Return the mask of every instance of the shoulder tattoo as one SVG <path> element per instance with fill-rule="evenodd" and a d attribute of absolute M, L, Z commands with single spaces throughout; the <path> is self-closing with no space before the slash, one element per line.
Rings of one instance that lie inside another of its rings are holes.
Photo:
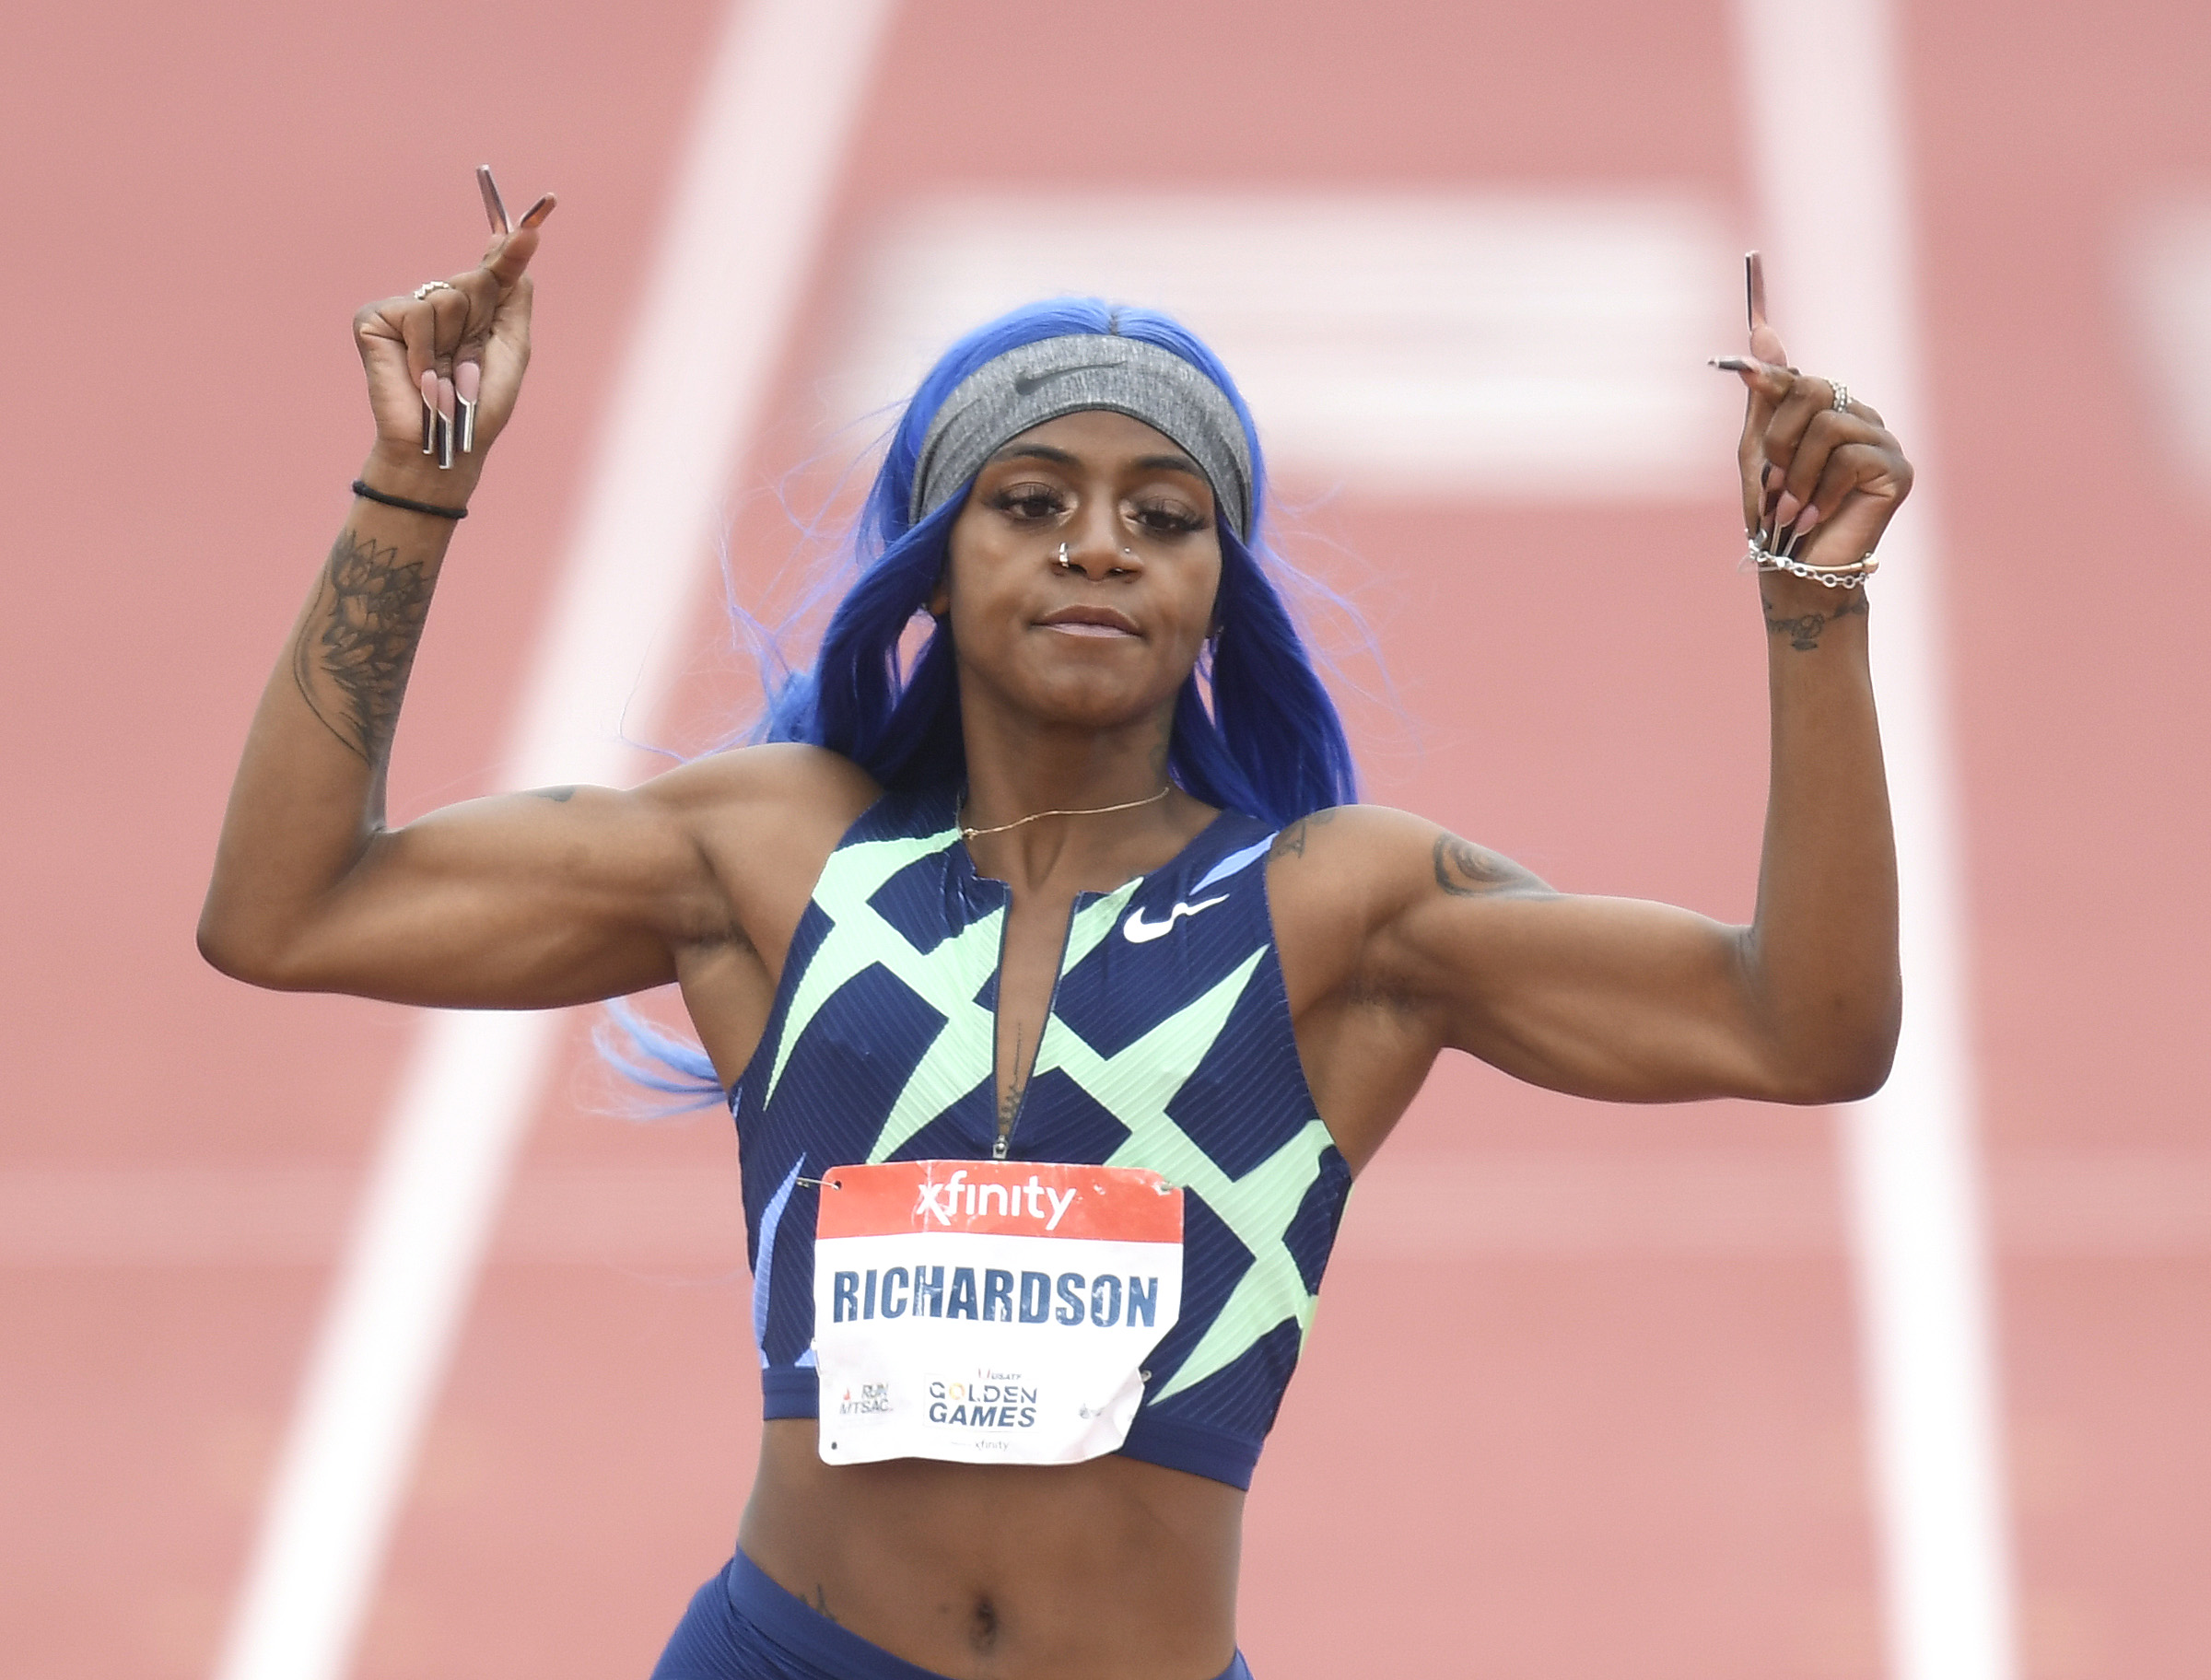
<path fill-rule="evenodd" d="M 1445 893 L 1461 897 L 1480 896 L 1509 888 L 1532 884 L 1534 878 L 1510 860 L 1445 832 L 1438 834 L 1433 847 L 1433 866 L 1436 884 Z"/>
<path fill-rule="evenodd" d="M 1314 827 L 1324 825 L 1334 820 L 1338 812 L 1333 808 L 1311 813 L 1286 827 L 1276 835 L 1267 856 L 1268 862 L 1285 857 L 1302 857 L 1304 852 L 1310 830 Z"/>

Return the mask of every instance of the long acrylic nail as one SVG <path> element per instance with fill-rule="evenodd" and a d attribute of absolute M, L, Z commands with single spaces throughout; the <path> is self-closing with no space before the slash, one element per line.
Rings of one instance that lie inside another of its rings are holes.
<path fill-rule="evenodd" d="M 439 380 L 434 371 L 427 370 L 421 375 L 418 388 L 423 401 L 422 453 L 430 455 L 437 453 L 436 439 L 437 435 Z"/>
<path fill-rule="evenodd" d="M 1708 358 L 1708 366 L 1732 372 L 1778 378 L 1796 371 L 1752 357 L 1731 356 Z"/>
<path fill-rule="evenodd" d="M 472 362 L 464 362 L 457 366 L 454 376 L 455 397 L 459 409 L 459 447 L 462 453 L 473 453 L 477 401 L 480 391 L 481 365 Z"/>
<path fill-rule="evenodd" d="M 455 437 L 455 386 L 450 379 L 440 379 L 438 382 L 439 401 L 438 454 L 440 470 L 450 469 L 453 465 Z"/>
<path fill-rule="evenodd" d="M 503 236 L 513 230 L 489 164 L 479 165 L 476 173 L 486 213 L 493 231 Z"/>
<path fill-rule="evenodd" d="M 1821 517 L 1819 509 L 1813 506 L 1807 506 L 1795 520 L 1788 551 L 1792 556 L 1802 544 Z"/>
<path fill-rule="evenodd" d="M 541 196 L 525 214 L 519 224 L 521 230 L 537 227 L 549 216 L 556 203 L 556 196 L 549 192 Z"/>
<path fill-rule="evenodd" d="M 1802 504 L 1796 496 L 1784 489 L 1775 507 L 1774 515 L 1777 523 L 1784 526 L 1794 524 Z"/>
<path fill-rule="evenodd" d="M 1745 263 L 1747 319 L 1749 330 L 1754 333 L 1766 319 L 1766 300 L 1761 254 L 1755 250 L 1746 253 Z"/>

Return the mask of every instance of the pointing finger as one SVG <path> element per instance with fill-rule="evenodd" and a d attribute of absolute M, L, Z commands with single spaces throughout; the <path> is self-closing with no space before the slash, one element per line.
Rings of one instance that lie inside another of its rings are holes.
<path fill-rule="evenodd" d="M 510 289 L 525 272 L 537 249 L 541 238 L 540 226 L 550 210 L 550 198 L 539 201 L 545 208 L 533 207 L 532 214 L 537 216 L 537 222 L 532 223 L 527 219 L 511 233 L 496 237 L 486 250 L 480 266 L 489 274 L 502 294 Z"/>
<path fill-rule="evenodd" d="M 1788 360 L 1783 343 L 1767 317 L 1765 282 L 1761 253 L 1754 251 L 1747 253 L 1745 259 L 1747 321 L 1749 344 L 1754 356 L 1768 363 L 1786 367 Z"/>

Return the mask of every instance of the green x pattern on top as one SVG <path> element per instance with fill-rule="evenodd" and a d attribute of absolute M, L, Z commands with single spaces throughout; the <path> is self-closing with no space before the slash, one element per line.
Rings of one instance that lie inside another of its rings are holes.
<path fill-rule="evenodd" d="M 1104 1165 L 1146 1168 L 1200 1196 L 1255 1258 L 1180 1369 L 1151 1398 L 1162 1400 L 1224 1369 L 1278 1324 L 1294 1319 L 1302 1336 L 1309 1329 L 1316 1300 L 1284 1239 L 1332 1139 L 1317 1115 L 1264 1161 L 1234 1179 L 1166 1113 L 1166 1106 L 1209 1053 L 1264 953 L 1258 951 L 1198 998 L 1114 1055 L 1103 1056 L 1065 1028 L 1040 1044 L 1037 1067 L 1061 1069 L 1131 1133 Z"/>
<path fill-rule="evenodd" d="M 1308 1289 L 1285 1238 L 1332 1139 L 1317 1115 L 1258 1166 L 1234 1179 L 1166 1113 L 1166 1105 L 1207 1056 L 1264 953 L 1258 952 L 1201 996 L 1112 1056 L 1100 1055 L 1057 1018 L 1047 1020 L 1033 1073 L 1059 1069 L 1129 1129 L 1129 1136 L 1104 1165 L 1145 1168 L 1200 1196 L 1255 1258 L 1181 1368 L 1152 1398 L 1164 1399 L 1222 1370 L 1283 1321 L 1308 1331 L 1317 1298 Z M 995 908 L 925 953 L 868 902 L 899 869 L 953 843 L 956 830 L 932 835 L 854 843 L 833 853 L 813 896 L 832 924 L 794 990 L 766 1091 L 771 1100 L 799 1038 L 823 1007 L 851 979 L 878 963 L 945 1019 L 889 1111 L 867 1160 L 879 1163 L 994 1070 L 995 1024 L 991 1010 L 976 1001 L 1000 960 L 1004 910 Z M 1141 877 L 1075 911 L 1060 967 L 1063 977 L 1111 934 Z"/>
<path fill-rule="evenodd" d="M 794 1048 L 815 1016 L 844 986 L 871 966 L 880 965 L 945 1019 L 884 1121 L 883 1137 L 897 1139 L 872 1151 L 869 1160 L 877 1161 L 989 1074 L 994 1028 L 991 1012 L 975 1000 L 998 962 L 1004 912 L 996 908 L 925 953 L 868 902 L 894 875 L 919 858 L 942 850 L 957 837 L 953 829 L 937 835 L 852 843 L 832 853 L 813 894 L 832 925 L 795 987 L 764 1101 L 771 1101 Z"/>

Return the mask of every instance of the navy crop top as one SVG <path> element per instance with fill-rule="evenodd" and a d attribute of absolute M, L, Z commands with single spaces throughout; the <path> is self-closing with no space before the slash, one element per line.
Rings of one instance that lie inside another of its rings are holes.
<path fill-rule="evenodd" d="M 1106 894 L 1080 894 L 1030 1081 L 1009 1138 L 1007 1159 L 1149 1168 L 1186 1191 L 1182 1315 L 1150 1358 L 1145 1397 L 1120 1452 L 1246 1488 L 1299 1355 L 1351 1178 L 1319 1116 L 1299 1063 L 1265 889 L 1269 824 L 1224 811 L 1165 867 Z M 819 1175 L 828 1167 L 899 1159 L 990 1159 L 996 1141 L 994 1011 L 1008 886 L 977 875 L 957 829 L 955 791 L 885 795 L 852 826 L 827 860 L 790 944 L 767 1027 L 730 1100 L 739 1136 L 766 1417 L 814 1417 L 813 1258 Z"/>

